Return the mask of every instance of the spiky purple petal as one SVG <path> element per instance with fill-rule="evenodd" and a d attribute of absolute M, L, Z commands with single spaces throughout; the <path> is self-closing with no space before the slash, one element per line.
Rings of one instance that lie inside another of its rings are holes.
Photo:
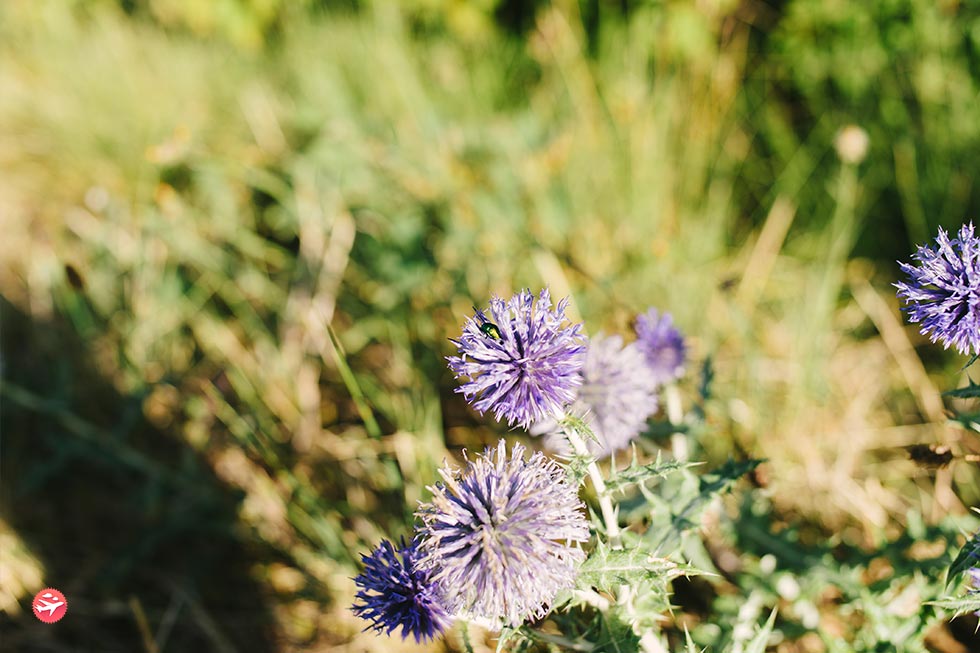
<path fill-rule="evenodd" d="M 484 619 L 499 625 L 517 625 L 526 619 L 544 617 L 558 592 L 573 586 L 578 565 L 584 557 L 582 550 L 570 543 L 589 540 L 589 529 L 577 491 L 559 465 L 539 452 L 524 460 L 524 447 L 515 444 L 509 457 L 503 440 L 496 447 L 469 461 L 461 475 L 447 465 L 440 472 L 444 483 L 429 488 L 433 494 L 432 501 L 421 505 L 417 514 L 424 523 L 419 533 L 420 565 L 433 574 L 432 579 L 445 589 L 447 610 L 465 617 Z"/>
<path fill-rule="evenodd" d="M 910 281 L 896 283 L 898 297 L 907 303 L 903 308 L 911 322 L 920 324 L 920 332 L 928 336 L 933 343 L 940 342 L 947 350 L 951 345 L 961 354 L 980 354 L 980 239 L 974 236 L 974 225 L 970 223 L 961 227 L 957 238 L 950 239 L 946 231 L 940 227 L 935 249 L 921 245 L 913 256 L 918 265 L 898 263 Z"/>
<path fill-rule="evenodd" d="M 403 640 L 410 635 L 418 642 L 434 638 L 448 626 L 450 619 L 441 602 L 440 593 L 429 572 L 421 569 L 418 565 L 419 553 L 414 542 L 408 545 L 403 543 L 397 552 L 391 542 L 384 540 L 370 555 L 361 555 L 366 570 L 354 580 L 359 589 L 352 610 L 357 616 L 371 622 L 365 630 L 372 628 L 390 635 L 395 629 L 400 628 Z"/>
<path fill-rule="evenodd" d="M 490 299 L 489 318 L 482 310 L 466 320 L 461 337 L 452 341 L 457 347 L 459 356 L 447 357 L 450 369 L 462 383 L 457 389 L 478 412 L 492 411 L 498 420 L 505 419 L 510 426 L 520 425 L 526 428 L 532 423 L 560 411 L 572 401 L 582 362 L 580 355 L 584 348 L 580 325 L 566 325 L 565 312 L 567 297 L 552 310 L 549 290 L 543 289 L 536 302 L 530 290 L 523 290 L 506 302 L 497 296 Z M 499 338 L 483 332 L 480 327 L 488 323 L 495 325 L 499 331 Z"/>

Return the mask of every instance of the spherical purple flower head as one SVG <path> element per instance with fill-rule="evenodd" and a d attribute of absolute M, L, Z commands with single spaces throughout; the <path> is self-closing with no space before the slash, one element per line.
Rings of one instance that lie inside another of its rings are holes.
<path fill-rule="evenodd" d="M 503 441 L 468 464 L 461 476 L 448 466 L 439 471 L 445 483 L 429 488 L 433 494 L 431 502 L 421 505 L 417 514 L 423 523 L 419 533 L 422 568 L 433 571 L 433 578 L 444 590 L 446 608 L 454 614 L 488 620 L 495 625 L 516 625 L 528 618 L 541 618 L 559 591 L 573 586 L 577 568 L 585 554 L 571 543 L 589 540 L 589 529 L 577 490 L 557 463 L 538 452 L 525 461 L 523 447 L 515 444 L 509 457 Z"/>
<path fill-rule="evenodd" d="M 417 642 L 431 639 L 442 632 L 449 624 L 449 617 L 441 602 L 439 591 L 429 572 L 421 570 L 418 564 L 419 553 L 414 542 L 406 546 L 403 541 L 397 552 L 390 542 L 385 540 L 369 555 L 361 555 L 366 570 L 355 579 L 355 583 L 360 589 L 356 595 L 356 601 L 352 609 L 355 615 L 371 622 L 365 630 L 372 628 L 390 635 L 396 628 L 401 628 L 401 635 L 404 640 L 411 634 Z"/>
<path fill-rule="evenodd" d="M 683 336 L 674 326 L 672 316 L 666 312 L 661 316 L 655 308 L 650 308 L 645 314 L 637 315 L 635 327 L 637 338 L 636 342 L 658 384 L 663 385 L 671 382 L 683 375 L 687 349 Z"/>
<path fill-rule="evenodd" d="M 929 336 L 932 342 L 941 342 L 946 349 L 952 346 L 961 354 L 980 354 L 980 240 L 974 236 L 974 227 L 971 223 L 961 227 L 958 238 L 950 239 L 945 231 L 940 227 L 935 249 L 921 245 L 913 256 L 918 266 L 899 262 L 901 269 L 909 278 L 909 282 L 896 282 L 899 297 L 906 302 L 905 310 L 910 321 L 921 325 L 920 333 Z"/>
<path fill-rule="evenodd" d="M 625 345 L 621 336 L 599 336 L 590 340 L 580 375 L 582 381 L 577 391 L 577 398 L 567 412 L 582 418 L 593 431 L 598 441 L 590 440 L 587 445 L 594 456 L 603 457 L 624 448 L 644 430 L 648 419 L 658 409 L 657 380 L 636 343 Z M 557 423 L 552 419 L 534 425 L 531 434 L 546 433 L 545 445 L 556 451 L 566 453 L 570 451 L 567 440 L 557 428 Z"/>
<path fill-rule="evenodd" d="M 457 379 L 467 379 L 457 389 L 480 414 L 492 409 L 497 420 L 505 419 L 510 426 L 519 425 L 527 428 L 535 421 L 562 411 L 574 399 L 574 389 L 579 382 L 578 372 L 582 365 L 583 337 L 580 333 L 581 325 L 566 325 L 565 310 L 568 299 L 562 300 L 553 310 L 548 289 L 543 289 L 535 303 L 530 290 L 523 290 L 506 302 L 496 296 L 490 300 L 489 317 L 478 310 L 474 318 L 467 318 L 461 338 L 452 341 L 457 347 L 459 356 L 446 357 Z"/>

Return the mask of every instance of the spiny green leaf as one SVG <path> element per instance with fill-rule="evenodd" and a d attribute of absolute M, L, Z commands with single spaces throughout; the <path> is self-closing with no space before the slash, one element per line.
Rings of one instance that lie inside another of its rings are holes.
<path fill-rule="evenodd" d="M 559 422 L 559 426 L 563 432 L 571 430 L 582 436 L 587 440 L 591 440 L 598 443 L 599 439 L 591 428 L 582 418 L 572 415 L 567 415 Z"/>
<path fill-rule="evenodd" d="M 973 355 L 960 370 L 962 372 L 968 368 L 980 358 L 980 353 Z"/>
<path fill-rule="evenodd" d="M 730 459 L 718 469 L 698 477 L 696 490 L 693 495 L 688 494 L 680 499 L 682 503 L 671 505 L 669 514 L 656 515 L 650 529 L 645 536 L 646 541 L 653 543 L 651 549 L 656 551 L 671 550 L 680 544 L 683 533 L 697 526 L 697 520 L 704 509 L 716 496 L 730 490 L 737 480 L 757 467 L 764 460 L 752 459 L 737 461 Z"/>
<path fill-rule="evenodd" d="M 612 653 L 632 653 L 641 649 L 639 639 L 630 624 L 619 618 L 615 611 L 610 612 L 599 616 L 599 636 L 596 640 L 596 651 Z"/>
<path fill-rule="evenodd" d="M 657 460 L 651 464 L 640 465 L 635 456 L 629 467 L 619 471 L 615 471 L 606 482 L 607 488 L 611 493 L 621 491 L 632 485 L 644 483 L 655 478 L 664 478 L 674 472 L 698 464 L 696 463 L 685 463 L 674 460 L 663 462 L 659 453 Z"/>
<path fill-rule="evenodd" d="M 958 423 L 965 428 L 976 432 L 980 432 L 980 413 L 976 412 L 972 412 L 970 413 L 964 413 L 958 414 L 951 418 L 950 421 Z"/>
<path fill-rule="evenodd" d="M 704 653 L 704 649 L 698 649 L 692 639 L 689 631 L 686 625 L 684 627 L 685 635 L 686 649 L 686 653 Z"/>
<path fill-rule="evenodd" d="M 744 649 L 745 653 L 765 653 L 770 635 L 774 627 L 777 612 L 774 608 L 766 623 L 747 644 L 746 648 Z"/>
<path fill-rule="evenodd" d="M 953 561 L 946 575 L 946 586 L 950 585 L 953 579 L 970 568 L 980 566 L 980 531 L 978 531 L 963 547 Z"/>
<path fill-rule="evenodd" d="M 595 460 L 591 457 L 587 456 L 574 455 L 566 461 L 562 463 L 562 467 L 564 468 L 571 482 L 576 486 L 581 485 L 588 473 L 588 467 Z"/>
<path fill-rule="evenodd" d="M 617 604 L 614 608 L 624 621 L 630 623 L 637 632 L 646 632 L 659 629 L 663 620 L 662 615 L 671 610 L 670 595 L 670 588 L 667 583 L 649 581 L 630 586 L 629 590 L 633 595 L 626 602 Z"/>
<path fill-rule="evenodd" d="M 612 550 L 601 543 L 581 566 L 577 584 L 579 588 L 596 588 L 601 591 L 611 590 L 621 585 L 636 585 L 644 582 L 655 581 L 664 584 L 679 576 L 686 576 L 700 574 L 698 570 L 687 565 L 680 564 L 668 559 L 658 557 L 639 547 L 628 550 Z"/>
<path fill-rule="evenodd" d="M 563 465 L 572 482 L 576 485 L 581 485 L 588 473 L 588 466 L 594 462 L 594 457 L 580 454 L 574 452 L 569 459 Z M 565 433 L 573 432 L 583 437 L 587 440 L 591 439 L 598 442 L 598 438 L 587 424 L 580 418 L 573 415 L 566 415 L 559 423 L 560 430 Z"/>
<path fill-rule="evenodd" d="M 529 640 L 539 641 L 550 645 L 559 647 L 564 650 L 588 652 L 597 650 L 596 644 L 581 638 L 571 639 L 565 636 L 548 633 L 525 626 L 522 626 L 520 630 L 521 635 Z"/>
<path fill-rule="evenodd" d="M 968 386 L 949 391 L 943 393 L 943 396 L 947 396 L 957 398 L 980 398 L 980 384 L 973 383 L 972 379 L 968 379 L 969 381 Z"/>
<path fill-rule="evenodd" d="M 717 469 L 700 477 L 700 491 L 702 495 L 708 494 L 712 495 L 728 491 L 738 479 L 756 469 L 765 460 L 761 459 L 749 459 L 742 461 L 729 460 Z"/>
<path fill-rule="evenodd" d="M 928 604 L 948 609 L 953 611 L 955 616 L 963 615 L 980 611 L 980 593 L 971 593 L 960 597 L 948 597 L 935 601 Z"/>
<path fill-rule="evenodd" d="M 496 653 L 515 653 L 526 650 L 533 642 L 529 637 L 524 627 L 515 628 L 508 626 L 504 626 L 501 630 L 499 635 L 496 649 Z"/>

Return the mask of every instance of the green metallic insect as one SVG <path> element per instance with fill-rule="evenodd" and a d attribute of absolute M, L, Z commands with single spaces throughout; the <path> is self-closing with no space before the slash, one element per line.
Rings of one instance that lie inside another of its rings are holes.
<path fill-rule="evenodd" d="M 480 330 L 487 336 L 497 340 L 502 340 L 502 335 L 497 325 L 491 322 L 485 322 L 480 326 Z"/>
<path fill-rule="evenodd" d="M 479 327 L 480 331 L 486 336 L 496 340 L 503 340 L 499 327 L 495 324 L 486 320 L 481 310 L 480 312 L 475 306 L 473 308 L 475 312 L 480 318 L 484 320 Z"/>

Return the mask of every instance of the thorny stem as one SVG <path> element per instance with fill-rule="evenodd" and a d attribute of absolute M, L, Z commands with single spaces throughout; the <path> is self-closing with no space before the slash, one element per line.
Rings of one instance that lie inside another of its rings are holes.
<path fill-rule="evenodd" d="M 611 500 L 604 480 L 596 462 L 592 460 L 587 467 L 587 471 L 597 494 L 602 515 L 611 547 L 615 549 L 622 548 L 618 517 Z M 564 426 L 563 430 L 576 455 L 592 458 L 585 442 L 575 428 Z M 559 423 L 563 422 L 565 415 L 556 415 Z"/>

